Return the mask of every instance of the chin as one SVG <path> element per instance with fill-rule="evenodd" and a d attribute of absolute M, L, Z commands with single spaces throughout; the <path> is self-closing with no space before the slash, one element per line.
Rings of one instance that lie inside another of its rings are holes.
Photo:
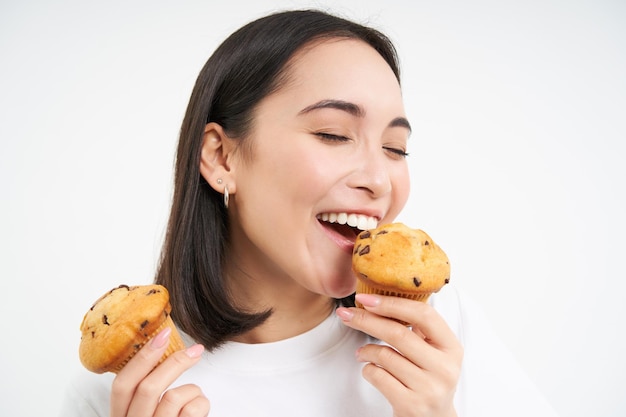
<path fill-rule="evenodd" d="M 339 262 L 333 263 L 329 262 L 326 268 L 316 270 L 316 277 L 324 277 L 317 281 L 317 290 L 321 294 L 337 299 L 343 298 L 349 296 L 355 292 L 356 288 L 356 278 L 353 271 L 351 262 L 345 262 L 345 258 Z"/>
<path fill-rule="evenodd" d="M 336 283 L 339 284 L 345 284 L 343 285 L 339 285 L 327 287 L 325 289 L 325 294 L 333 298 L 338 299 L 344 298 L 349 296 L 355 292 L 356 287 L 356 283 L 352 280 L 351 282 L 347 283 Z"/>

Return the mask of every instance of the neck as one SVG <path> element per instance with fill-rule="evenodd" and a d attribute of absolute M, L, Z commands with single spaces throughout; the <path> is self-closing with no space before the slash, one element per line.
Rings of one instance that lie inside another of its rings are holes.
<path fill-rule="evenodd" d="M 241 291 L 241 287 L 236 289 L 231 285 L 231 294 L 237 294 L 236 304 L 248 311 L 265 311 L 270 308 L 273 312 L 264 323 L 248 332 L 234 337 L 233 341 L 250 344 L 257 343 L 269 343 L 293 337 L 313 329 L 329 316 L 335 308 L 335 301 L 329 297 L 311 292 L 296 284 L 279 286 L 273 285 L 259 286 L 251 291 Z"/>
<path fill-rule="evenodd" d="M 250 344 L 275 342 L 296 336 L 306 332 L 314 328 L 329 316 L 334 307 L 334 301 L 331 299 L 326 299 L 318 305 L 309 307 L 303 306 L 297 311 L 289 312 L 274 308 L 272 314 L 263 324 L 248 332 L 233 338 L 232 340 L 237 342 Z"/>

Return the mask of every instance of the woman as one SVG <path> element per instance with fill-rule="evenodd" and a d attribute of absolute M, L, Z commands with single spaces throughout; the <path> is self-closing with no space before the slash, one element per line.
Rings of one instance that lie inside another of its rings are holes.
<path fill-rule="evenodd" d="M 174 321 L 189 338 L 189 347 L 154 368 L 167 344 L 168 332 L 159 333 L 115 378 L 87 376 L 63 414 L 120 416 L 267 416 L 411 416 L 512 415 L 518 406 L 509 402 L 506 409 L 475 405 L 484 390 L 482 386 L 472 387 L 473 368 L 462 365 L 466 340 L 460 323 L 466 319 L 454 289 L 447 288 L 430 304 L 388 297 L 359 296 L 366 309 L 353 308 L 355 279 L 351 271 L 351 248 L 358 231 L 393 221 L 408 199 L 409 185 L 406 151 L 411 128 L 403 107 L 398 64 L 392 43 L 378 31 L 317 11 L 294 11 L 271 15 L 251 23 L 234 33 L 217 49 L 198 76 L 182 127 L 177 154 L 173 206 L 156 281 L 170 289 Z M 543 415 L 528 387 L 523 393 L 527 398 L 504 396 L 504 402 L 516 398 L 529 402 L 535 414 Z M 410 329 L 397 323 L 394 318 L 411 323 Z"/>

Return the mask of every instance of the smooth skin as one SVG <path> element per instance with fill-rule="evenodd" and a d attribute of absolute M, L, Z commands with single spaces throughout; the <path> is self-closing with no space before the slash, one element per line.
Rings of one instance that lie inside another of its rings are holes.
<path fill-rule="evenodd" d="M 357 40 L 331 39 L 312 44 L 297 52 L 291 60 L 286 84 L 260 102 L 255 110 L 252 130 L 247 138 L 231 138 L 215 123 L 208 123 L 204 133 L 200 172 L 210 186 L 221 193 L 227 185 L 230 194 L 229 213 L 231 231 L 225 278 L 235 302 L 249 311 L 272 309 L 273 313 L 266 322 L 249 332 L 232 339 L 243 343 L 263 343 L 281 340 L 304 333 L 321 323 L 335 308 L 334 299 L 354 293 L 356 281 L 351 269 L 351 253 L 355 235 L 319 219 L 325 213 L 351 213 L 374 218 L 381 224 L 393 221 L 407 201 L 410 187 L 406 155 L 410 126 L 406 119 L 400 86 L 388 65 L 372 47 Z M 361 348 L 354 359 L 367 363 L 362 374 L 390 401 L 396 417 L 425 416 L 451 417 L 455 415 L 453 400 L 461 366 L 462 350 L 458 341 L 439 314 L 426 303 L 382 297 L 363 298 L 365 309 L 340 308 L 335 311 L 346 325 L 371 335 L 394 347 L 368 345 Z M 176 416 L 202 417 L 208 414 L 210 393 L 203 393 L 193 385 L 166 390 L 176 378 L 198 361 L 203 347 L 197 345 L 176 353 L 154 369 L 164 348 L 154 342 L 141 350 L 115 378 L 111 399 L 111 417 Z M 414 324 L 410 329 L 391 319 L 396 318 Z"/>
<path fill-rule="evenodd" d="M 192 417 L 203 417 L 208 415 L 210 408 L 210 402 L 196 385 L 185 385 L 166 391 L 169 385 L 173 383 L 181 374 L 199 361 L 204 350 L 202 345 L 193 345 L 182 351 L 176 352 L 166 359 L 161 366 L 156 366 L 167 348 L 171 331 L 166 328 L 154 337 L 151 342 L 142 348 L 117 375 L 112 384 L 110 417 L 165 417 L 169 416 Z"/>
<path fill-rule="evenodd" d="M 363 370 L 363 377 L 380 390 L 393 406 L 395 417 L 425 416 L 457 416 L 453 404 L 455 388 L 460 375 L 463 350 L 456 337 L 438 313 L 428 304 L 402 298 L 364 294 L 357 294 L 357 300 L 364 305 L 364 309 L 339 307 L 336 312 L 346 325 L 369 334 L 385 342 L 395 348 L 376 344 L 365 345 L 356 353 L 357 360 L 367 363 Z M 409 327 L 388 318 L 393 318 L 413 324 Z"/>

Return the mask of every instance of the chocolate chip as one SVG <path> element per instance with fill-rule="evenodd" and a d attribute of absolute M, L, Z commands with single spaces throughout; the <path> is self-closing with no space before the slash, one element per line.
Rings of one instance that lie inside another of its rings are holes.
<path fill-rule="evenodd" d="M 448 284 L 450 282 L 450 278 L 446 278 L 445 280 L 445 284 Z"/>
<path fill-rule="evenodd" d="M 386 230 L 381 230 L 383 231 L 379 231 L 376 235 L 380 235 L 390 233 Z"/>
<path fill-rule="evenodd" d="M 130 291 L 130 287 L 128 285 L 122 284 L 110 290 L 109 293 L 110 294 L 120 289 L 124 289 L 124 288 Z"/>
<path fill-rule="evenodd" d="M 365 245 L 359 252 L 359 256 L 362 256 L 369 253 L 370 251 L 370 247 L 369 245 Z"/>
<path fill-rule="evenodd" d="M 105 325 L 110 325 L 110 323 L 108 321 L 108 317 L 105 315 L 103 315 L 102 320 Z"/>
<path fill-rule="evenodd" d="M 359 238 L 364 239 L 369 238 L 371 235 L 370 231 L 366 231 L 362 232 L 359 236 Z"/>
<path fill-rule="evenodd" d="M 92 338 L 95 338 L 95 331 L 92 331 L 91 334 Z"/>
<path fill-rule="evenodd" d="M 148 324 L 149 322 L 150 321 L 146 320 L 142 322 L 140 326 L 141 329 L 145 328 Z"/>
<path fill-rule="evenodd" d="M 426 240 L 424 243 L 425 246 L 428 246 L 429 245 L 429 241 Z"/>
<path fill-rule="evenodd" d="M 353 254 L 359 253 L 358 252 L 361 246 L 360 244 L 358 245 L 354 248 Z"/>
<path fill-rule="evenodd" d="M 413 282 L 416 287 L 419 287 L 421 285 L 421 281 L 416 277 L 413 277 Z"/>

